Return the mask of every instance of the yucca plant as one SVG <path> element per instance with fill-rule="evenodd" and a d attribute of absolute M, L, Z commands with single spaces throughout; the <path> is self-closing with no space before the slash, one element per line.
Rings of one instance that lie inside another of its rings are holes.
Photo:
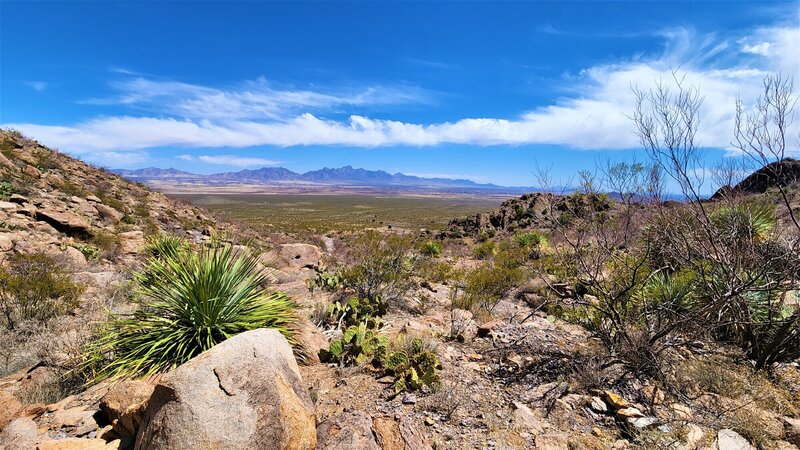
<path fill-rule="evenodd" d="M 154 258 L 162 260 L 177 258 L 186 252 L 190 249 L 189 244 L 186 240 L 176 235 L 168 234 L 159 234 L 149 238 L 146 244 L 145 249 L 146 254 Z"/>
<path fill-rule="evenodd" d="M 170 370 L 238 333 L 264 327 L 277 329 L 293 343 L 294 303 L 283 293 L 270 293 L 265 290 L 266 278 L 256 270 L 256 259 L 242 254 L 234 255 L 229 247 L 203 249 L 200 253 L 184 253 L 176 257 L 162 260 L 153 258 L 143 273 L 137 274 L 138 285 L 136 302 L 139 307 L 132 315 L 111 317 L 97 342 L 90 349 L 89 365 L 101 366 L 94 380 L 109 378 L 142 377 Z"/>
<path fill-rule="evenodd" d="M 721 233 L 725 233 L 733 239 L 749 239 L 760 241 L 768 238 L 777 226 L 776 206 L 767 203 L 757 202 L 747 202 L 735 205 L 727 205 L 720 207 L 714 211 L 711 217 L 714 223 Z"/>

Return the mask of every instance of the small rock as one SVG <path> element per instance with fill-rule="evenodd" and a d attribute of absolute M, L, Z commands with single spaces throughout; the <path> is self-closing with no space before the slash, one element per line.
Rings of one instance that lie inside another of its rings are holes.
<path fill-rule="evenodd" d="M 17 203 L 14 203 L 6 201 L 0 201 L 0 210 L 10 210 L 12 211 L 17 209 L 18 205 Z"/>
<path fill-rule="evenodd" d="M 693 415 L 691 408 L 682 404 L 678 403 L 674 403 L 669 406 L 673 411 L 676 417 L 676 418 L 687 421 L 692 420 Z"/>
<path fill-rule="evenodd" d="M 627 422 L 637 428 L 646 428 L 658 423 L 658 419 L 655 417 L 628 417 Z"/>
<path fill-rule="evenodd" d="M 482 359 L 483 358 L 482 355 L 475 353 L 471 353 L 464 356 L 471 361 L 478 361 Z"/>
<path fill-rule="evenodd" d="M 0 430 L 1 430 L 14 419 L 23 408 L 22 404 L 12 395 L 4 391 L 0 391 Z"/>
<path fill-rule="evenodd" d="M 29 203 L 29 202 L 28 198 L 18 194 L 13 194 L 9 197 L 9 201 L 15 203 L 20 204 Z"/>
<path fill-rule="evenodd" d="M 743 436 L 730 429 L 723 429 L 718 431 L 716 439 L 712 445 L 712 450 L 756 450 Z"/>
<path fill-rule="evenodd" d="M 617 415 L 625 419 L 630 418 L 637 418 L 645 416 L 640 410 L 634 407 L 626 407 L 628 408 L 623 408 L 616 411 Z"/>
<path fill-rule="evenodd" d="M 425 417 L 424 421 L 425 425 L 430 426 L 434 425 L 435 423 L 435 421 L 430 417 Z"/>
<path fill-rule="evenodd" d="M 608 407 L 607 406 L 600 397 L 595 396 L 591 397 L 590 408 L 594 411 L 604 413 L 608 411 Z"/>
<path fill-rule="evenodd" d="M 10 236 L 4 235 L 0 235 L 0 252 L 7 252 L 13 250 L 14 246 L 14 242 L 12 238 Z"/>
<path fill-rule="evenodd" d="M 71 196 L 70 199 L 71 202 L 76 204 L 80 204 L 85 202 L 86 201 L 82 198 L 75 196 Z"/>
<path fill-rule="evenodd" d="M 35 419 L 46 411 L 46 406 L 42 403 L 38 403 L 25 406 L 20 413 L 20 416 Z"/>
<path fill-rule="evenodd" d="M 603 400 L 614 410 L 622 409 L 626 408 L 630 406 L 628 402 L 623 398 L 617 394 L 611 391 L 605 390 L 607 391 L 603 391 L 602 396 Z"/>
<path fill-rule="evenodd" d="M 402 401 L 403 404 L 407 404 L 412 405 L 417 403 L 417 399 L 415 394 L 408 393 L 403 396 Z"/>
<path fill-rule="evenodd" d="M 86 197 L 86 199 L 87 201 L 95 203 L 102 203 L 102 201 L 97 197 L 93 195 L 90 195 Z"/>
<path fill-rule="evenodd" d="M 528 406 L 520 402 L 514 401 L 512 403 L 514 410 L 511 416 L 511 420 L 514 428 L 518 430 L 534 434 L 541 434 L 545 431 L 542 422 Z"/>
<path fill-rule="evenodd" d="M 665 396 L 664 391 L 657 387 L 658 386 L 649 385 L 642 388 L 641 392 L 644 397 L 647 401 L 653 405 L 658 405 L 664 402 Z"/>
<path fill-rule="evenodd" d="M 497 328 L 504 323 L 500 320 L 495 320 L 482 324 L 478 327 L 477 334 L 480 337 L 486 337 L 490 335 Z"/>
<path fill-rule="evenodd" d="M 96 204 L 95 207 L 99 214 L 102 218 L 112 222 L 118 222 L 123 218 L 123 214 L 114 208 L 110 206 L 102 204 Z"/>
<path fill-rule="evenodd" d="M 0 448 L 7 450 L 28 450 L 33 448 L 38 438 L 38 432 L 36 424 L 31 418 L 24 417 L 13 420 L 5 427 L 0 435 Z"/>

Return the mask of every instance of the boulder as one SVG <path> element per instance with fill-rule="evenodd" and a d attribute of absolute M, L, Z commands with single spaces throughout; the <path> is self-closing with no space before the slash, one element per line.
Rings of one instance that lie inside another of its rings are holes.
<path fill-rule="evenodd" d="M 41 177 L 41 173 L 38 168 L 32 165 L 26 165 L 23 169 L 23 173 L 35 178 L 39 178 Z"/>
<path fill-rule="evenodd" d="M 112 386 L 101 400 L 100 408 L 106 415 L 113 428 L 115 435 L 121 437 L 134 436 L 142 423 L 149 399 L 155 390 L 153 385 L 144 381 L 136 380 L 126 380 Z"/>
<path fill-rule="evenodd" d="M 0 210 L 13 211 L 17 209 L 18 205 L 19 204 L 11 202 L 5 201 L 0 201 Z"/>
<path fill-rule="evenodd" d="M 315 268 L 320 266 L 323 254 L 319 248 L 313 245 L 300 243 L 295 243 L 291 244 L 284 244 L 277 247 L 277 257 L 287 266 L 295 268 Z"/>
<path fill-rule="evenodd" d="M 68 266 L 70 270 L 81 269 L 86 267 L 88 263 L 85 256 L 81 251 L 76 248 L 69 246 L 64 249 L 62 253 L 63 260 L 65 261 Z"/>
<path fill-rule="evenodd" d="M 0 234 L 0 252 L 7 252 L 13 250 L 14 246 L 14 240 L 9 236 L 4 234 Z"/>
<path fill-rule="evenodd" d="M 38 430 L 35 422 L 29 418 L 18 418 L 9 423 L 0 434 L 0 448 L 7 450 L 28 450 L 33 448 L 38 438 Z"/>
<path fill-rule="evenodd" d="M 23 405 L 12 395 L 4 391 L 0 391 L 0 430 L 3 430 L 13 419 L 17 417 L 20 412 L 23 408 Z"/>
<path fill-rule="evenodd" d="M 119 234 L 121 250 L 125 253 L 137 253 L 141 248 L 144 244 L 144 232 L 137 230 L 120 233 Z"/>
<path fill-rule="evenodd" d="M 104 219 L 115 223 L 120 221 L 123 217 L 123 213 L 110 206 L 98 203 L 93 206 L 98 212 L 100 216 Z"/>
<path fill-rule="evenodd" d="M 167 374 L 161 379 L 148 403 L 144 421 L 137 435 L 135 449 L 242 449 L 313 449 L 316 444 L 315 416 L 313 404 L 303 384 L 289 343 L 276 329 L 259 329 L 240 334 L 219 344 Z"/>
<path fill-rule="evenodd" d="M 711 450 L 755 450 L 755 448 L 743 437 L 731 429 L 723 429 L 718 431 L 716 439 L 712 445 Z"/>
<path fill-rule="evenodd" d="M 82 217 L 74 213 L 67 211 L 60 211 L 44 209 L 39 209 L 35 215 L 36 219 L 47 223 L 57 230 L 66 234 L 83 237 L 91 235 L 90 228 L 90 224 Z"/>

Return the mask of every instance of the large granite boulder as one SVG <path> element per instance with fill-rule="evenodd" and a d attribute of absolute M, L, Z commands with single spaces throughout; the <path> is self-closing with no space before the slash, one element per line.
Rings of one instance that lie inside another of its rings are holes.
<path fill-rule="evenodd" d="M 149 401 L 143 424 L 137 434 L 136 449 L 254 449 L 284 449 L 289 450 L 312 449 L 316 447 L 316 435 L 314 407 L 304 387 L 289 343 L 277 330 L 260 329 L 238 335 L 218 345 L 165 375 L 156 387 Z"/>

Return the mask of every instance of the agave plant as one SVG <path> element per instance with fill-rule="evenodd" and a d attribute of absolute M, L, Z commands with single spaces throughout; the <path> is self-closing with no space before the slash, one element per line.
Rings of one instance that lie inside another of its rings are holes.
<path fill-rule="evenodd" d="M 199 253 L 183 253 L 173 258 L 161 259 L 153 258 L 143 273 L 138 274 L 137 302 L 139 307 L 132 315 L 111 317 L 98 341 L 92 346 L 89 360 L 96 365 L 111 358 L 97 373 L 96 380 L 108 378 L 141 377 L 167 371 L 185 362 L 236 334 L 263 327 L 276 328 L 293 343 L 292 326 L 295 320 L 293 303 L 284 293 L 269 293 L 265 290 L 266 278 L 256 270 L 256 259 L 246 255 L 234 255 L 229 247 L 205 249 Z"/>

